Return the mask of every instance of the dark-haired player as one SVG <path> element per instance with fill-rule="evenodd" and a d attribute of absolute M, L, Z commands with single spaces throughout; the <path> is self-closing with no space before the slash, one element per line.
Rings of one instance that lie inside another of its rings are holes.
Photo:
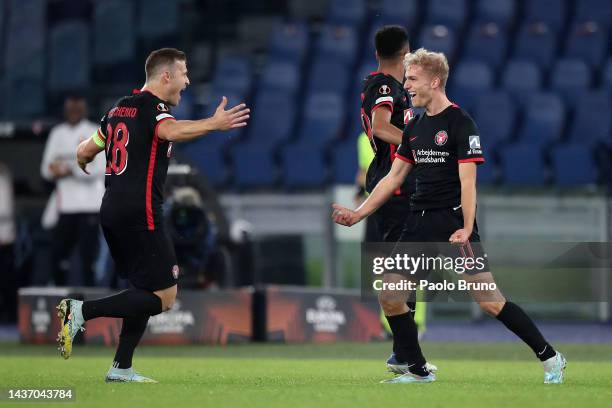
<path fill-rule="evenodd" d="M 476 212 L 476 181 L 477 165 L 484 162 L 478 130 L 470 116 L 446 97 L 445 87 L 449 71 L 447 59 L 443 54 L 420 49 L 405 57 L 406 73 L 405 87 L 411 96 L 414 106 L 425 108 L 425 112 L 407 125 L 391 171 L 379 183 L 364 203 L 354 211 L 334 204 L 333 220 L 339 224 L 351 226 L 369 215 L 386 202 L 413 169 L 416 177 L 417 189 L 411 200 L 415 222 L 402 233 L 401 242 L 427 243 L 427 247 L 440 252 L 444 242 L 456 245 L 452 250 L 454 259 L 487 259 L 481 247 L 475 216 Z M 499 289 L 470 292 L 483 311 L 495 317 L 526 343 L 543 363 L 545 383 L 562 383 L 566 360 L 544 338 L 533 322 L 519 306 L 505 299 Z M 409 363 L 409 372 L 386 382 L 414 383 L 435 381 L 435 377 L 427 368 L 419 345 L 414 321 L 405 304 L 408 291 L 382 290 L 379 295 L 394 334 L 398 333 L 396 352 L 399 358 Z M 481 269 L 462 274 L 466 282 L 495 283 L 485 261 Z M 405 278 L 397 273 L 386 273 L 383 282 L 395 283 Z"/>
<path fill-rule="evenodd" d="M 362 126 L 369 139 L 375 155 L 367 171 L 365 187 L 367 192 L 371 192 L 381 179 L 387 175 L 391 168 L 397 148 L 401 143 L 403 127 L 413 116 L 410 99 L 402 84 L 404 76 L 404 56 L 410 51 L 407 31 L 404 27 L 391 25 L 380 28 L 376 33 L 374 38 L 378 68 L 376 72 L 372 72 L 364 81 L 361 95 L 362 103 L 361 112 Z M 398 241 L 405 225 L 411 222 L 410 197 L 415 190 L 414 176 L 408 176 L 394 192 L 391 198 L 372 215 L 379 235 L 378 241 L 394 243 Z M 404 373 L 408 368 L 405 362 L 398 360 L 394 351 L 387 361 L 387 367 L 391 372 Z M 407 303 L 413 314 L 416 305 L 413 301 Z M 429 365 L 429 369 L 436 370 L 435 366 Z"/>
<path fill-rule="evenodd" d="M 106 376 L 106 381 L 141 382 L 156 382 L 135 372 L 132 367 L 133 353 L 146 328 L 149 317 L 171 309 L 176 296 L 179 271 L 172 243 L 163 226 L 162 217 L 163 190 L 173 143 L 190 140 L 215 130 L 223 131 L 245 126 L 250 113 L 243 103 L 226 111 L 227 100 L 224 96 L 212 117 L 194 121 L 176 121 L 169 108 L 178 105 L 183 90 L 189 85 L 185 54 L 177 49 L 165 48 L 151 52 L 145 63 L 146 81 L 142 89 L 122 98 L 103 116 L 99 130 L 79 145 L 77 153 L 78 164 L 87 174 L 86 165 L 99 153 L 105 150 L 107 163 L 105 181 L 106 189 L 100 212 L 101 225 L 112 256 L 120 273 L 129 279 L 131 288 L 112 296 L 84 302 L 72 299 L 63 299 L 58 307 L 62 327 L 58 337 L 61 354 L 66 360 L 71 355 L 73 338 L 86 321 L 100 317 L 123 318 L 119 342 L 113 363 Z"/>

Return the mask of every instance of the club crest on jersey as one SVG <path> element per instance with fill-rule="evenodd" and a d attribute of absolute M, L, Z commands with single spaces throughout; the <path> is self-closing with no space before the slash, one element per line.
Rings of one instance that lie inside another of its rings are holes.
<path fill-rule="evenodd" d="M 391 90 L 389 86 L 387 85 L 382 85 L 379 89 L 379 93 L 383 95 L 386 95 L 390 94 Z"/>
<path fill-rule="evenodd" d="M 174 265 L 172 269 L 172 274 L 174 278 L 174 279 L 178 279 L 179 273 L 179 269 L 178 265 Z"/>
<path fill-rule="evenodd" d="M 439 146 L 443 146 L 447 141 L 448 139 L 448 135 L 446 131 L 441 131 L 437 132 L 434 138 L 435 143 Z"/>
<path fill-rule="evenodd" d="M 163 103 L 158 103 L 157 106 L 157 110 L 163 112 L 168 112 L 169 110 L 169 108 Z"/>

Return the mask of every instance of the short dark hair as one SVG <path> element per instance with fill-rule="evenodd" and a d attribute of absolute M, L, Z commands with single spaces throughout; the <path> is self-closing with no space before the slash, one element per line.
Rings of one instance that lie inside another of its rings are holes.
<path fill-rule="evenodd" d="M 186 55 L 184 52 L 174 48 L 162 48 L 151 52 L 147 58 L 145 64 L 145 70 L 147 78 L 149 78 L 154 75 L 158 67 L 165 65 L 169 65 L 177 61 L 186 61 Z"/>
<path fill-rule="evenodd" d="M 397 54 L 401 51 L 408 42 L 408 35 L 407 31 L 404 27 L 397 25 L 391 25 L 387 26 L 384 26 L 377 30 L 375 37 L 375 49 L 380 59 L 390 59 L 398 56 Z"/>

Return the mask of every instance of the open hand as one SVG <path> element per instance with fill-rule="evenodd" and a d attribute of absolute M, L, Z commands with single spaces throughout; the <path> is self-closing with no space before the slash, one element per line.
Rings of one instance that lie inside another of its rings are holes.
<path fill-rule="evenodd" d="M 246 105 L 243 103 L 226 110 L 225 111 L 228 101 L 227 97 L 223 96 L 221 101 L 217 108 L 213 117 L 215 121 L 217 130 L 225 131 L 246 126 L 249 118 L 250 109 L 246 108 Z"/>

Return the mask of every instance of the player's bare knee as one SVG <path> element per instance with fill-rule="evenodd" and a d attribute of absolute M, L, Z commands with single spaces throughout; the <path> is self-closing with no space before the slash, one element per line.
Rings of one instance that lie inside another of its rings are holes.
<path fill-rule="evenodd" d="M 171 309 L 174 304 L 176 298 L 177 292 L 177 286 L 175 285 L 169 288 L 155 292 L 156 295 L 159 296 L 162 302 L 162 311 L 167 311 Z"/>
<path fill-rule="evenodd" d="M 379 302 L 386 316 L 387 315 L 393 315 L 402 313 L 405 305 L 405 299 L 394 292 L 390 291 L 381 291 L 379 294 Z"/>
<path fill-rule="evenodd" d="M 495 317 L 499 314 L 503 307 L 504 303 L 502 302 L 479 302 L 479 305 L 481 309 L 482 310 L 486 313 L 494 317 Z"/>

